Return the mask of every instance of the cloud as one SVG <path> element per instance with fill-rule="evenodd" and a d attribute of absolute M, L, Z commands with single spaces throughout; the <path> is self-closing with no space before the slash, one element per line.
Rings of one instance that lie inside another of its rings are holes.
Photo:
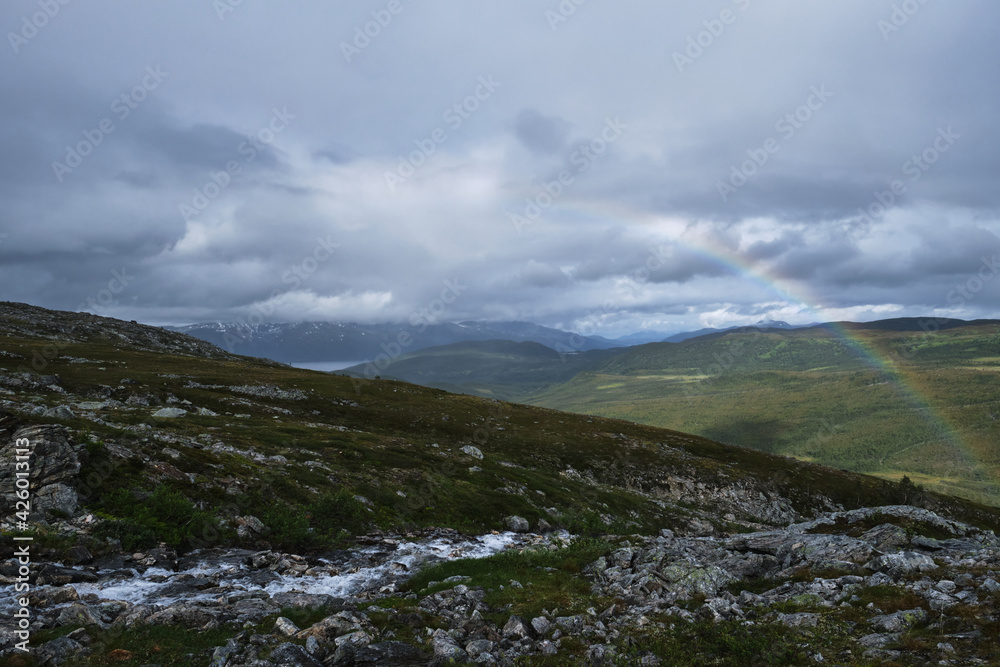
<path fill-rule="evenodd" d="M 489 5 L 410 4 L 348 63 L 340 46 L 370 19 L 371 9 L 348 4 L 242 5 L 221 20 L 203 1 L 138 7 L 126 23 L 109 3 L 70 5 L 19 52 L 0 55 L 0 121 L 0 278 L 4 298 L 75 309 L 125 267 L 136 278 L 100 313 L 168 323 L 241 317 L 266 306 L 272 319 L 338 318 L 402 322 L 438 297 L 449 280 L 465 285 L 442 319 L 530 319 L 617 336 L 638 327 L 682 331 L 710 322 L 746 324 L 770 316 L 791 321 L 919 315 L 944 309 L 958 317 L 996 317 L 1000 291 L 985 288 L 958 307 L 947 296 L 1000 248 L 1000 141 L 993 125 L 1000 109 L 1000 70 L 992 66 L 998 8 L 979 4 L 974 9 L 927 3 L 897 32 L 883 35 L 878 23 L 893 12 L 888 0 L 781 6 L 733 3 L 737 18 L 680 72 L 674 59 L 718 12 L 696 4 L 586 4 L 553 31 L 541 6 L 528 0 Z M 114 102 L 142 85 L 150 66 L 170 74 L 122 119 Z M 240 148 L 284 108 L 295 118 L 250 156 Z M 115 124 L 69 173 L 53 172 L 107 118 Z M 13 0 L 0 11 L 0 25 L 16 26 L 35 3 Z M 598 141 L 613 118 L 627 127 L 613 142 Z M 538 208 L 529 226 L 515 227 L 510 215 Z M 487 96 L 475 94 L 483 79 L 500 84 Z M 239 169 L 223 185 L 219 174 L 233 161 Z M 944 151 L 942 131 L 955 138 Z M 735 188 L 723 198 L 719 183 Z"/>
<path fill-rule="evenodd" d="M 517 137 L 522 144 L 533 153 L 551 155 L 565 150 L 569 131 L 569 123 L 563 119 L 546 117 L 532 109 L 525 109 L 518 113 L 514 121 L 514 130 Z"/>

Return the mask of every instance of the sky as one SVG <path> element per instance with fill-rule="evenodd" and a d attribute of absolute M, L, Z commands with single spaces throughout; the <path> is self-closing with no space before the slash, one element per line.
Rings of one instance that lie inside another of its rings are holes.
<path fill-rule="evenodd" d="M 1000 67 L 1000 4 L 986 0 L 617 0 L 356 0 L 351 2 L 238 0 L 107 1 L 99 0 L 4 0 L 0 10 L 0 299 L 159 324 L 223 320 L 405 322 L 430 311 L 438 321 L 521 320 L 610 337 L 647 329 L 668 332 L 777 319 L 797 323 L 913 316 L 1000 318 Z"/>

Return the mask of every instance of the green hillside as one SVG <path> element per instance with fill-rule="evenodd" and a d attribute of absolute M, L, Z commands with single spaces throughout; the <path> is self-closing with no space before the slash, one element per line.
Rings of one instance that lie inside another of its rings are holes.
<path fill-rule="evenodd" d="M 502 399 L 515 399 L 568 381 L 581 372 L 598 366 L 601 362 L 617 353 L 619 349 L 597 350 L 578 353 L 564 354 L 538 343 L 496 340 L 492 341 L 472 341 L 428 348 L 399 356 L 379 377 L 387 379 L 396 379 L 446 390 Z M 364 379 L 368 370 L 366 363 L 346 369 L 344 373 Z"/>
<path fill-rule="evenodd" d="M 891 360 L 885 367 L 874 365 L 859 346 L 823 328 L 775 333 L 743 332 L 692 340 L 677 344 L 653 344 L 631 349 L 559 386 L 522 398 L 528 402 L 571 411 L 617 417 L 695 433 L 706 437 L 843 468 L 897 478 L 905 474 L 937 489 L 994 502 L 1000 501 L 1000 375 L 1000 328 L 995 323 L 949 329 L 933 335 L 879 328 L 857 330 L 853 333 L 879 358 Z"/>
<path fill-rule="evenodd" d="M 565 355 L 518 347 L 495 348 L 446 346 L 397 359 L 386 373 L 411 382 L 580 413 L 618 418 L 688 432 L 712 439 L 893 479 L 906 475 L 934 489 L 1000 504 L 1000 323 L 948 321 L 934 335 L 923 332 L 919 320 L 899 319 L 863 324 L 841 323 L 852 338 L 826 327 L 792 330 L 743 330 L 700 337 L 679 343 L 659 343 L 579 355 Z"/>
<path fill-rule="evenodd" d="M 853 508 L 900 501 L 895 484 L 798 462 L 782 456 L 720 444 L 704 438 L 614 419 L 594 418 L 383 380 L 367 381 L 288 367 L 273 362 L 228 354 L 188 336 L 103 318 L 20 307 L 7 312 L 0 344 L 0 376 L 10 411 L 23 423 L 64 423 L 91 445 L 90 467 L 100 472 L 104 463 L 114 464 L 115 475 L 101 474 L 89 497 L 94 509 L 116 517 L 122 509 L 111 502 L 118 490 L 152 491 L 160 485 L 224 514 L 273 516 L 277 508 L 307 506 L 328 489 L 369 500 L 366 520 L 382 526 L 447 526 L 474 531 L 499 528 L 506 515 L 517 514 L 535 522 L 540 518 L 582 532 L 594 529 L 651 530 L 685 523 L 695 516 L 679 494 L 676 479 L 696 479 L 716 487 L 739 484 L 785 499 L 805 515 L 834 503 Z M 565 402 L 576 410 L 599 409 L 650 421 L 655 411 L 687 405 L 687 399 L 670 398 L 662 388 L 685 383 L 587 372 L 545 397 L 551 403 Z M 680 418 L 704 429 L 707 420 L 697 423 L 698 399 L 709 409 L 711 393 L 738 375 L 696 383 L 707 392 L 693 401 Z M 602 388 L 605 403 L 587 403 L 586 398 L 612 376 L 633 386 L 627 392 Z M 187 410 L 182 418 L 154 417 L 158 409 L 169 405 Z M 705 508 L 712 520 L 739 507 Z M 75 416 L 41 413 L 64 404 Z M 481 459 L 461 451 L 470 445 L 482 451 Z M 165 446 L 178 454 L 176 461 L 162 452 Z M 639 397 L 656 386 L 661 393 Z M 520 347 L 535 355 L 538 347 Z"/>

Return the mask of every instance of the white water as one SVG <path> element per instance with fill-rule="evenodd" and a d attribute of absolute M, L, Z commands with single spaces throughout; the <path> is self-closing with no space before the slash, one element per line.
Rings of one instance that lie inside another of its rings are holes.
<path fill-rule="evenodd" d="M 313 594 L 327 594 L 336 597 L 346 597 L 387 584 L 387 579 L 397 579 L 413 572 L 419 564 L 429 557 L 451 560 L 463 558 L 483 558 L 499 552 L 514 542 L 517 536 L 513 533 L 477 537 L 475 542 L 456 543 L 443 539 L 419 543 L 401 543 L 388 561 L 372 568 L 362 568 L 355 572 L 335 576 L 313 577 L 300 577 L 284 576 L 263 588 L 271 595 L 282 592 L 297 592 Z M 376 553 L 378 549 L 371 549 L 367 553 Z"/>
<path fill-rule="evenodd" d="M 240 591 L 264 591 L 271 595 L 283 592 L 295 592 L 311 594 L 325 594 L 340 598 L 350 597 L 401 581 L 411 575 L 424 561 L 486 557 L 502 551 L 510 545 L 525 542 L 524 536 L 509 532 L 495 535 L 485 535 L 469 540 L 453 540 L 441 538 L 419 542 L 401 542 L 395 550 L 388 551 L 388 546 L 371 547 L 360 550 L 341 568 L 342 574 L 303 575 L 299 576 L 282 575 L 263 585 L 253 582 L 253 574 L 260 571 L 251 569 L 240 563 L 226 562 L 221 563 L 201 562 L 196 567 L 180 572 L 173 572 L 160 568 L 150 568 L 141 574 L 132 569 L 132 578 L 115 577 L 93 583 L 73 585 L 79 595 L 94 594 L 103 599 L 124 601 L 134 604 L 169 605 L 182 599 L 191 601 L 218 598 L 221 592 L 207 593 L 192 591 L 180 597 L 161 594 L 165 587 L 175 584 L 182 575 L 218 576 L 219 586 L 231 586 L 228 594 Z M 369 562 L 379 554 L 384 555 L 377 564 L 370 566 L 351 566 L 352 562 Z"/>

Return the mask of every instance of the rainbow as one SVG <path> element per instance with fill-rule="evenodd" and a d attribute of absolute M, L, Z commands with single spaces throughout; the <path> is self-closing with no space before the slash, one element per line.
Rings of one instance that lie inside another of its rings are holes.
<path fill-rule="evenodd" d="M 899 398 L 928 423 L 936 437 L 945 443 L 972 467 L 979 467 L 979 462 L 972 449 L 949 419 L 936 408 L 892 358 L 875 348 L 860 335 L 845 327 L 845 323 L 835 322 L 826 324 L 825 328 L 831 332 L 867 366 L 876 371 L 891 385 Z M 702 239 L 683 239 L 679 235 L 664 242 L 694 254 L 747 281 L 752 282 L 781 301 L 817 316 L 813 321 L 820 321 L 824 318 L 819 313 L 823 307 L 818 298 L 803 293 L 790 286 L 791 281 L 764 268 L 750 263 L 747 259 L 720 244 Z M 558 214 L 563 218 L 572 217 L 591 224 L 612 221 L 630 226 L 662 226 L 667 219 L 629 210 L 620 206 L 567 198 L 555 202 L 532 224 L 540 228 L 546 225 L 560 225 L 550 213 Z"/>

